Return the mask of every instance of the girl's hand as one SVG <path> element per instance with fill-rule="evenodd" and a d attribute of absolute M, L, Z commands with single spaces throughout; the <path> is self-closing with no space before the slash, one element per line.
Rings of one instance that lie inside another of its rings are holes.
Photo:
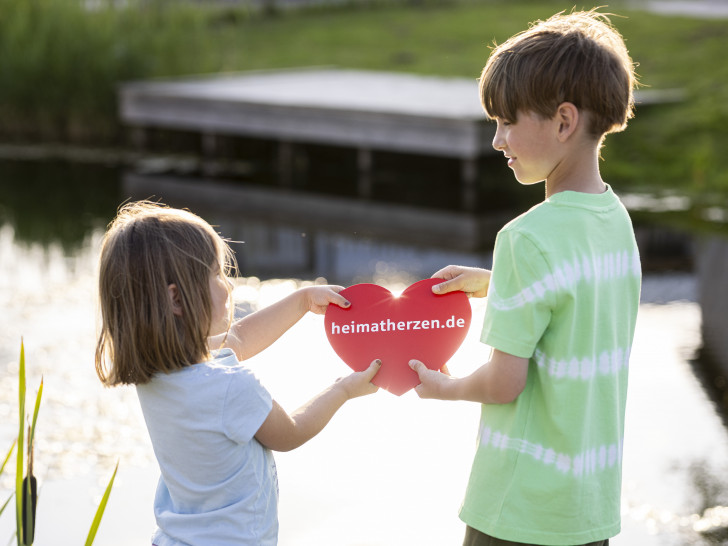
<path fill-rule="evenodd" d="M 302 289 L 305 293 L 306 310 L 318 314 L 325 314 L 328 305 L 332 303 L 343 308 L 348 308 L 351 304 L 342 296 L 338 293 L 345 288 L 337 285 L 321 285 L 308 287 Z"/>
<path fill-rule="evenodd" d="M 372 384 L 371 381 L 379 370 L 381 366 L 381 360 L 378 359 L 373 361 L 367 369 L 361 372 L 355 372 L 347 376 L 337 380 L 337 385 L 344 389 L 348 399 L 350 399 L 371 394 L 377 391 L 378 387 Z"/>
<path fill-rule="evenodd" d="M 445 282 L 435 285 L 432 289 L 435 294 L 445 294 L 454 291 L 464 291 L 468 297 L 486 297 L 488 290 L 491 275 L 491 271 L 479 268 L 451 265 L 437 271 L 431 278 L 437 278 L 444 279 Z"/>
<path fill-rule="evenodd" d="M 297 447 L 308 441 L 322 430 L 342 405 L 351 399 L 376 392 L 378 388 L 370 383 L 378 371 L 381 365 L 381 361 L 375 359 L 368 368 L 361 372 L 356 372 L 338 380 L 318 395 L 290 415 L 274 400 L 272 410 L 255 435 L 256 439 L 264 446 L 270 449 L 278 451 L 288 451 Z"/>

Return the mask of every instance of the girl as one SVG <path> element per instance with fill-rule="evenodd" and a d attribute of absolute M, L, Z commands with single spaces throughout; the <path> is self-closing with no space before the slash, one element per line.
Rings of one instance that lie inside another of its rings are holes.
<path fill-rule="evenodd" d="M 277 475 L 271 450 L 286 451 L 296 448 L 315 436 L 347 400 L 377 391 L 371 382 L 381 363 L 375 360 L 367 370 L 340 379 L 290 416 L 272 398 L 248 367 L 239 363 L 269 346 L 309 311 L 322 315 L 329 304 L 349 307 L 338 286 L 314 286 L 301 289 L 277 303 L 232 323 L 231 284 L 226 275 L 233 259 L 229 247 L 208 223 L 192 213 L 148 202 L 137 202 L 123 206 L 106 233 L 101 250 L 99 279 L 102 325 L 95 356 L 96 370 L 104 385 L 135 384 L 161 474 L 154 503 L 158 528 L 152 540 L 156 546 L 189 545 L 275 545 L 277 541 Z"/>

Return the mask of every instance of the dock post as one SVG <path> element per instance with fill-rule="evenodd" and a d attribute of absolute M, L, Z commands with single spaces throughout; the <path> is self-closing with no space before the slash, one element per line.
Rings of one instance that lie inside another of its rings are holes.
<path fill-rule="evenodd" d="M 462 204 L 463 210 L 470 212 L 474 212 L 477 206 L 477 181 L 478 175 L 477 158 L 471 157 L 462 159 L 461 164 L 462 196 Z"/>
<path fill-rule="evenodd" d="M 291 187 L 293 184 L 293 144 L 289 141 L 280 141 L 278 147 L 278 158 L 277 156 L 279 180 L 283 187 Z"/>
<path fill-rule="evenodd" d="M 137 152 L 143 151 L 147 148 L 148 140 L 147 129 L 142 126 L 133 126 L 130 130 L 129 136 L 131 143 L 133 147 Z"/>
<path fill-rule="evenodd" d="M 372 151 L 369 149 L 360 148 L 357 152 L 357 170 L 358 174 L 357 185 L 357 192 L 360 198 L 369 199 L 372 197 L 372 166 L 373 162 L 372 155 Z"/>
<path fill-rule="evenodd" d="M 215 166 L 214 161 L 218 146 L 216 135 L 214 133 L 204 132 L 201 135 L 202 160 L 201 165 L 203 174 L 207 176 L 214 176 L 215 172 Z"/>

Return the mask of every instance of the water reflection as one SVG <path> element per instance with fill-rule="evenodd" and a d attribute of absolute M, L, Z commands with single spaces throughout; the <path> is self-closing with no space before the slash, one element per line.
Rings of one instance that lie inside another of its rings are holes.
<path fill-rule="evenodd" d="M 151 501 L 157 472 L 133 388 L 103 389 L 96 378 L 92 362 L 96 328 L 95 277 L 99 240 L 118 203 L 129 197 L 115 179 L 104 183 L 75 186 L 80 191 L 107 192 L 96 203 L 69 196 L 55 212 L 49 203 L 33 214 L 27 198 L 8 198 L 7 183 L 0 190 L 0 450 L 15 436 L 17 362 L 20 336 L 24 336 L 31 394 L 44 375 L 45 385 L 37 435 L 36 466 L 45 496 L 39 507 L 39 522 L 61 522 L 39 529 L 39 543 L 68 544 L 77 542 L 65 533 L 74 514 L 62 501 L 96 500 L 117 459 L 121 459 L 120 476 L 98 540 L 104 544 L 132 545 L 146 541 L 152 524 Z M 281 481 L 281 545 L 338 545 L 353 532 L 359 544 L 389 546 L 414 543 L 426 545 L 458 544 L 463 532 L 456 516 L 469 469 L 478 414 L 472 405 L 428 403 L 408 394 L 400 399 L 381 393 L 344 409 L 321 436 L 300 450 L 277 456 Z M 612 542 L 617 546 L 722 545 L 726 526 L 728 441 L 721 417 L 696 369 L 701 346 L 701 316 L 695 274 L 646 275 L 633 353 L 625 446 L 624 532 Z M 490 255 L 370 238 L 279 219 L 274 223 L 229 212 L 207 210 L 197 202 L 176 203 L 171 194 L 163 200 L 189 207 L 220 227 L 221 233 L 235 240 L 243 274 L 234 295 L 245 310 L 265 306 L 318 277 L 342 284 L 372 280 L 396 290 L 452 261 L 487 266 Z M 276 345 L 250 363 L 283 406 L 293 409 L 346 370 L 327 346 L 320 317 L 306 317 Z M 465 374 L 486 355 L 477 340 L 484 302 L 473 300 L 474 321 L 467 341 L 449 364 L 454 373 Z M 50 203 L 59 198 L 59 185 L 46 184 L 38 194 Z M 34 222 L 46 224 L 30 230 L 17 221 L 27 210 Z M 9 475 L 0 479 L 0 499 L 12 486 Z M 8 535 L 9 521 L 0 517 L 0 538 Z M 78 217 L 80 226 L 66 229 Z M 91 517 L 80 518 L 87 529 Z"/>
<path fill-rule="evenodd" d="M 1 159 L 0 164 L 0 225 L 12 226 L 16 242 L 31 244 L 39 243 L 44 246 L 57 245 L 63 250 L 71 252 L 83 244 L 91 232 L 109 221 L 119 203 L 118 168 L 92 163 L 87 164 L 62 161 L 30 161 Z"/>

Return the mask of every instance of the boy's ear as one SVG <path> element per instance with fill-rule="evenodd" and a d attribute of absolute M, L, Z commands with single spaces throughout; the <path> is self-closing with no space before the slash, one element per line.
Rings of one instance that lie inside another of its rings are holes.
<path fill-rule="evenodd" d="M 558 137 L 560 141 L 565 142 L 576 130 L 580 121 L 580 113 L 577 107 L 573 103 L 565 102 L 560 104 L 557 110 L 555 118 L 559 122 Z"/>
<path fill-rule="evenodd" d="M 170 301 L 171 306 L 173 313 L 177 316 L 182 316 L 182 306 L 178 288 L 176 284 L 173 283 L 168 285 L 168 294 Z"/>

